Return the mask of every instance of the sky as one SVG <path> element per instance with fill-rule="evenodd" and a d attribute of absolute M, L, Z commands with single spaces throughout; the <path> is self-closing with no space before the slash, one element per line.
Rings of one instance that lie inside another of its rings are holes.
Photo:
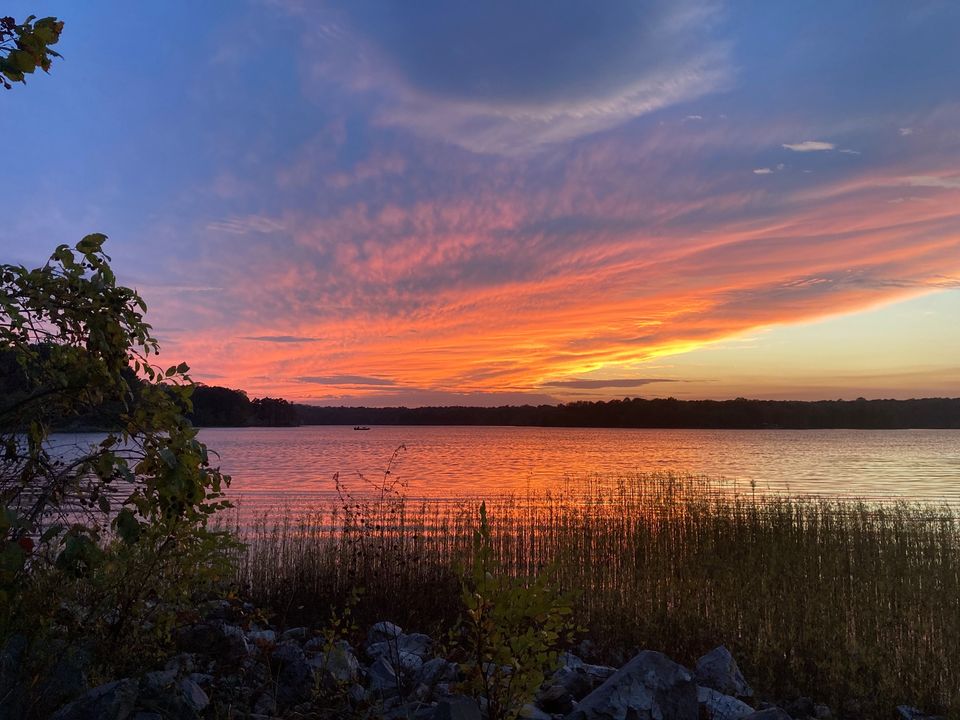
<path fill-rule="evenodd" d="M 120 280 L 142 293 L 166 364 L 188 361 L 195 380 L 303 402 L 333 405 L 516 404 L 630 397 L 832 399 L 960 395 L 960 3 L 945 1 L 722 2 L 681 0 L 530 1 L 212 0 L 203 3 L 7 2 L 3 14 L 57 15 L 66 23 L 53 72 L 0 95 L 4 166 L 0 261 L 40 265 L 56 245 L 103 231 Z"/>

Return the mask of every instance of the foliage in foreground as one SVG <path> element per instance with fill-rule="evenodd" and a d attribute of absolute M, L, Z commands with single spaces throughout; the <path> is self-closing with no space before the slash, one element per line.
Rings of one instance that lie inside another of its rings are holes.
<path fill-rule="evenodd" d="M 701 479 L 656 474 L 578 488 L 562 496 L 537 495 L 489 500 L 491 552 L 502 573 L 515 578 L 542 576 L 561 593 L 576 590 L 572 616 L 588 630 L 584 654 L 597 661 L 620 665 L 638 649 L 657 649 L 688 665 L 716 644 L 727 644 L 760 693 L 779 700 L 805 693 L 838 708 L 860 706 L 865 716 L 884 715 L 903 702 L 951 713 L 960 712 L 960 521 L 952 508 L 743 494 Z M 240 580 L 258 603 L 282 609 L 293 623 L 310 623 L 311 614 L 340 604 L 351 586 L 366 589 L 355 616 L 360 624 L 388 618 L 438 634 L 457 623 L 458 565 L 472 553 L 478 523 L 471 507 L 440 502 L 415 504 L 396 497 L 344 506 L 333 503 L 322 511 L 288 515 L 288 522 L 243 528 L 251 544 L 240 568 Z M 369 521 L 365 526 L 351 521 L 359 506 Z"/>
<path fill-rule="evenodd" d="M 58 42 L 64 25 L 63 21 L 51 16 L 39 20 L 31 14 L 23 23 L 18 23 L 11 17 L 0 17 L 0 82 L 6 90 L 12 88 L 11 82 L 25 83 L 25 75 L 34 73 L 37 68 L 49 73 L 53 58 L 62 57 L 50 47 Z"/>
<path fill-rule="evenodd" d="M 0 676 L 0 695 L 18 687 L 23 704 L 52 693 L 41 685 L 52 664 L 74 653 L 85 656 L 84 665 L 107 675 L 161 653 L 176 612 L 194 594 L 229 573 L 228 550 L 234 545 L 225 534 L 206 529 L 209 516 L 227 505 L 222 496 L 229 479 L 220 473 L 184 416 L 192 389 L 185 363 L 164 370 L 151 362 L 159 348 L 142 316 L 147 307 L 135 291 L 118 285 L 103 249 L 104 235 L 89 235 L 72 249 L 62 244 L 42 268 L 0 265 L 0 354 L 17 390 L 0 397 L 0 643 L 16 661 L 3 664 L 16 677 Z M 64 448 L 51 436 L 54 423 L 111 407 L 116 425 L 96 446 Z"/>

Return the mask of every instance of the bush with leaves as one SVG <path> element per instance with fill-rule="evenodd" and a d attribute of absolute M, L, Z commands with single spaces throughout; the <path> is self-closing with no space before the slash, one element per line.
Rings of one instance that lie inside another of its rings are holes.
<path fill-rule="evenodd" d="M 61 244 L 45 265 L 32 269 L 17 265 L 0 265 L 0 357 L 6 370 L 0 400 L 0 643 L 17 633 L 33 643 L 88 644 L 96 660 L 114 666 L 151 654 L 143 644 L 131 643 L 133 635 L 162 646 L 177 605 L 227 572 L 232 539 L 207 528 L 207 518 L 227 504 L 222 495 L 229 481 L 211 461 L 211 456 L 186 418 L 192 387 L 185 363 L 163 369 L 153 362 L 160 348 L 144 318 L 146 304 L 134 290 L 118 285 L 102 247 L 107 237 L 97 234 L 85 237 L 74 249 Z M 78 419 L 93 418 L 110 426 L 97 444 L 65 450 L 53 430 Z"/>
<path fill-rule="evenodd" d="M 550 672 L 558 667 L 558 646 L 571 643 L 575 627 L 571 619 L 572 612 L 570 599 L 553 590 L 544 574 L 532 579 L 514 578 L 502 573 L 496 559 L 485 504 L 480 504 L 479 525 L 474 535 L 471 565 L 464 572 L 462 599 L 466 610 L 457 632 L 457 643 L 464 656 L 465 691 L 472 696 L 486 698 L 487 717 L 491 720 L 513 719 L 523 705 L 531 700 Z"/>

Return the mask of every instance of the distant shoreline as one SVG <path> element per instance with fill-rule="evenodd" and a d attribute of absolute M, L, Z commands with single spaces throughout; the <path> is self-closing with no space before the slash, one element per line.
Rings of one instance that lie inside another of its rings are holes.
<path fill-rule="evenodd" d="M 930 398 L 903 400 L 836 400 L 804 401 L 735 399 L 723 401 L 631 398 L 590 402 L 581 401 L 555 405 L 482 407 L 472 406 L 380 407 L 315 406 L 269 398 L 250 400 L 243 391 L 199 385 L 194 394 L 192 420 L 199 427 L 286 427 L 302 425 L 385 426 L 490 426 L 679 429 L 721 430 L 726 429 L 960 429 L 960 398 Z"/>

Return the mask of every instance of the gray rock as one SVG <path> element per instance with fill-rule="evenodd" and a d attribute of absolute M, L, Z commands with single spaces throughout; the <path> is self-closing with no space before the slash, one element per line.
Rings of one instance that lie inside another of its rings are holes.
<path fill-rule="evenodd" d="M 537 705 L 544 710 L 551 713 L 566 714 L 572 711 L 575 703 L 575 699 L 570 692 L 564 685 L 558 684 L 553 684 L 540 689 L 537 694 L 535 700 Z M 580 673 L 584 680 L 586 683 L 586 676 Z M 585 696 L 589 691 L 589 687 L 584 694 Z"/>
<path fill-rule="evenodd" d="M 897 709 L 898 716 L 903 720 L 944 720 L 943 716 L 928 715 L 916 707 L 905 705 L 899 705 Z"/>
<path fill-rule="evenodd" d="M 403 633 L 402 629 L 393 623 L 385 621 L 381 621 L 373 625 L 368 632 L 367 639 L 367 645 L 371 645 L 375 643 L 387 641 L 397 641 Z"/>
<path fill-rule="evenodd" d="M 793 718 L 798 720 L 813 717 L 815 710 L 815 705 L 812 699 L 808 697 L 798 697 L 785 705 L 784 710 Z"/>
<path fill-rule="evenodd" d="M 272 694 L 268 692 L 263 692 L 257 699 L 251 708 L 253 713 L 255 714 L 271 716 L 277 711 L 277 705 L 276 700 Z"/>
<path fill-rule="evenodd" d="M 242 630 L 237 626 L 218 621 L 209 621 L 179 628 L 175 633 L 175 640 L 177 647 L 181 652 L 216 658 L 218 662 L 232 664 L 242 662 L 249 652 L 250 648 Z"/>
<path fill-rule="evenodd" d="M 280 639 L 284 641 L 289 640 L 294 640 L 303 641 L 307 636 L 307 629 L 304 627 L 294 627 L 296 628 L 291 628 L 285 631 L 280 635 Z"/>
<path fill-rule="evenodd" d="M 146 673 L 143 678 L 141 685 L 142 690 L 151 693 L 158 693 L 173 685 L 177 677 L 177 673 L 176 669 L 171 668 L 160 671 L 154 671 Z"/>
<path fill-rule="evenodd" d="M 433 715 L 433 720 L 481 720 L 481 712 L 477 701 L 472 698 L 464 696 L 455 696 L 438 702 Z"/>
<path fill-rule="evenodd" d="M 285 641 L 273 649 L 271 656 L 273 661 L 283 664 L 305 660 L 305 655 L 304 651 L 296 641 Z"/>
<path fill-rule="evenodd" d="M 275 643 L 277 639 L 276 632 L 273 630 L 268 629 L 266 630 L 252 630 L 246 633 L 247 640 L 251 643 L 260 644 L 262 643 L 271 644 Z"/>
<path fill-rule="evenodd" d="M 354 683 L 357 679 L 360 665 L 352 650 L 351 646 L 346 641 L 341 641 L 335 646 L 326 651 L 315 654 L 307 661 L 330 688 L 338 685 Z"/>
<path fill-rule="evenodd" d="M 696 685 L 690 672 L 661 653 L 645 650 L 636 656 L 587 696 L 567 718 L 573 720 L 698 720 L 698 709 Z"/>
<path fill-rule="evenodd" d="M 431 686 L 444 682 L 452 682 L 458 679 L 459 671 L 458 664 L 449 662 L 442 658 L 434 658 L 423 663 L 415 676 L 415 683 Z"/>
<path fill-rule="evenodd" d="M 430 657 L 433 645 L 432 639 L 425 634 L 419 633 L 401 635 L 397 642 L 397 646 L 400 651 L 419 656 L 423 661 Z"/>
<path fill-rule="evenodd" d="M 276 701 L 283 708 L 307 701 L 311 696 L 315 685 L 314 680 L 313 667 L 307 662 L 303 649 L 294 641 L 287 641 L 278 646 L 271 655 L 271 662 L 279 666 L 276 683 Z"/>
<path fill-rule="evenodd" d="M 127 720 L 133 713 L 138 693 L 138 683 L 131 679 L 124 679 L 99 686 L 89 691 L 78 699 L 62 707 L 50 717 L 50 720 L 89 720 L 93 718 L 100 720 Z"/>
<path fill-rule="evenodd" d="M 367 670 L 370 690 L 381 695 L 394 693 L 398 693 L 401 685 L 401 681 L 395 669 L 387 659 L 381 657 L 374 662 Z"/>
<path fill-rule="evenodd" d="M 204 711 L 210 703 L 209 698 L 204 690 L 195 682 L 188 678 L 184 678 L 179 682 L 180 695 L 186 707 L 198 714 Z"/>
<path fill-rule="evenodd" d="M 785 711 L 778 707 L 772 707 L 757 711 L 747 716 L 744 720 L 791 720 L 790 715 Z"/>
<path fill-rule="evenodd" d="M 814 717 L 818 720 L 832 720 L 833 716 L 833 712 L 829 706 L 822 704 L 816 704 L 814 708 Z"/>
<path fill-rule="evenodd" d="M 753 691 L 741 673 L 733 656 L 724 646 L 718 646 L 700 658 L 697 662 L 695 671 L 697 684 L 717 691 L 723 694 L 741 698 L 748 698 L 753 697 Z"/>
<path fill-rule="evenodd" d="M 535 705 L 530 703 L 527 703 L 522 706 L 517 715 L 518 720 L 553 720 L 552 715 L 540 709 Z"/>
<path fill-rule="evenodd" d="M 740 720 L 754 713 L 754 708 L 732 696 L 723 694 L 710 688 L 699 686 L 697 690 L 697 697 L 700 708 L 700 717 L 705 720 Z"/>

